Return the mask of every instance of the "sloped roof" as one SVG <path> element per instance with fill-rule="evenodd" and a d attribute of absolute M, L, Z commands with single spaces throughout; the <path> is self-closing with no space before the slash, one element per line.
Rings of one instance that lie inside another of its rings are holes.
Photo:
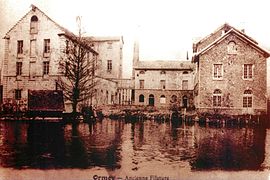
<path fill-rule="evenodd" d="M 37 7 L 35 5 L 31 5 L 31 7 L 32 7 L 30 11 L 23 16 L 11 29 L 6 33 L 6 37 L 9 33 L 9 32 L 13 30 L 25 17 L 33 11 L 35 12 L 36 10 L 40 12 L 41 13 L 52 22 L 61 30 L 67 35 L 72 36 L 76 36 L 76 35 L 62 26 L 57 23 L 48 16 L 42 11 Z"/>
<path fill-rule="evenodd" d="M 251 41 L 252 41 L 257 44 L 258 44 L 255 40 L 241 31 L 240 31 L 227 23 L 225 23 L 222 25 L 213 32 L 210 34 L 201 39 L 200 39 L 196 42 L 194 43 L 197 44 L 201 43 L 206 40 L 210 37 L 215 34 L 219 31 L 223 29 L 227 32 L 232 29 L 233 29 L 238 32 L 240 33 Z"/>
<path fill-rule="evenodd" d="M 29 90 L 28 93 L 28 110 L 33 111 L 63 111 L 64 109 L 64 105 L 63 92 L 58 90 Z"/>
<path fill-rule="evenodd" d="M 57 26 L 55 27 L 57 27 L 63 32 L 58 34 L 59 35 L 63 35 L 70 39 L 71 40 L 77 42 L 75 43 L 79 43 L 78 36 L 77 36 L 73 33 L 67 29 L 57 23 L 53 20 L 37 7 L 35 5 L 31 5 L 31 7 L 32 7 L 30 11 L 23 16 L 12 28 L 7 32 L 4 38 L 7 38 L 10 31 L 11 32 L 23 19 L 33 11 L 38 11 L 42 14 L 49 20 Z M 85 42 L 81 41 L 80 41 L 85 47 L 85 48 L 89 49 L 92 53 L 97 54 L 98 54 L 95 50 L 91 48 L 92 47 Z"/>
<path fill-rule="evenodd" d="M 160 60 L 156 61 L 139 61 L 137 65 L 137 66 L 134 67 L 134 69 L 157 70 L 184 70 L 193 69 L 194 65 L 189 61 L 163 61 Z"/>
<path fill-rule="evenodd" d="M 123 45 L 124 43 L 123 36 L 90 36 L 88 37 L 84 37 L 88 40 L 94 42 L 110 41 L 122 41 Z"/>
<path fill-rule="evenodd" d="M 265 55 L 265 57 L 269 57 L 270 55 L 268 51 L 259 46 L 257 42 L 252 40 L 245 35 L 245 34 L 240 31 L 239 31 L 234 28 L 232 28 L 223 35 L 204 48 L 200 51 L 194 54 L 196 56 L 200 54 L 202 54 L 206 52 L 222 41 L 232 33 L 236 34 L 239 38 L 249 43 L 251 46 Z"/>

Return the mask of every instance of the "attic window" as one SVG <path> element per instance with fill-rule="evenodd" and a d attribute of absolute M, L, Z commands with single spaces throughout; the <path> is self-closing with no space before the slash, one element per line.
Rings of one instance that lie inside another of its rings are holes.
<path fill-rule="evenodd" d="M 235 42 L 234 41 L 230 41 L 227 46 L 228 54 L 236 54 L 237 52 L 237 47 Z"/>
<path fill-rule="evenodd" d="M 34 34 L 38 33 L 38 20 L 37 15 L 36 17 L 35 15 L 31 17 L 30 28 L 30 34 Z"/>
<path fill-rule="evenodd" d="M 164 70 L 159 73 L 161 74 L 166 74 L 166 70 L 165 72 Z"/>

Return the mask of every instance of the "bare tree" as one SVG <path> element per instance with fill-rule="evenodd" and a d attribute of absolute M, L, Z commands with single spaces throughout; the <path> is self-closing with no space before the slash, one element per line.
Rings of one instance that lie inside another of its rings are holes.
<path fill-rule="evenodd" d="M 63 90 L 65 99 L 71 102 L 72 106 L 72 112 L 75 116 L 77 113 L 77 108 L 78 104 L 82 102 L 88 105 L 92 104 L 92 98 L 94 94 L 94 87 L 96 86 L 97 82 L 95 75 L 95 71 L 97 67 L 97 57 L 98 53 L 94 51 L 91 47 L 89 42 L 81 36 L 81 29 L 79 24 L 79 36 L 69 35 L 66 41 L 66 48 L 64 53 L 60 60 L 59 67 L 63 74 L 63 76 L 59 76 L 57 83 L 58 87 Z"/>

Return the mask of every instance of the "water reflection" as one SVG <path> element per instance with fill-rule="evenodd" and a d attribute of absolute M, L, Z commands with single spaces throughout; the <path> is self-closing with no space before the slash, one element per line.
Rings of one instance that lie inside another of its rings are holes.
<path fill-rule="evenodd" d="M 118 120 L 112 120 L 106 119 L 101 122 L 86 124 L 80 124 L 75 127 L 59 123 L 39 122 L 26 123 L 20 122 L 0 122 L 0 164 L 2 167 L 25 168 L 39 168 L 43 169 L 52 168 L 80 168 L 103 167 L 109 170 L 116 170 L 139 171 L 144 168 L 153 166 L 176 170 L 180 168 L 187 168 L 191 170 L 207 170 L 211 169 L 232 170 L 258 170 L 269 167 L 270 154 L 265 147 L 269 147 L 269 141 L 266 137 L 269 133 L 269 129 L 257 127 L 228 128 L 208 127 L 202 127 L 197 124 L 187 124 L 179 122 L 172 123 L 168 122 L 143 121 L 128 123 Z"/>

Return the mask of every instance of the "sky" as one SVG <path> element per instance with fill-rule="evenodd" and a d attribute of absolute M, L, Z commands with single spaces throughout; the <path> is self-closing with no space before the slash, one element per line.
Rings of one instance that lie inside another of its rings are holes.
<path fill-rule="evenodd" d="M 190 59 L 192 55 L 192 43 L 197 39 L 208 35 L 226 22 L 239 29 L 245 29 L 246 34 L 258 41 L 260 45 L 270 50 L 270 31 L 269 0 L 184 0 L 83 0 L 0 0 L 0 37 L 4 37 L 5 33 L 24 15 L 30 10 L 30 5 L 34 4 L 52 19 L 62 26 L 75 33 L 77 32 L 76 16 L 82 16 L 82 26 L 86 36 L 123 36 L 125 44 L 123 49 L 124 57 L 123 67 L 124 77 L 129 77 L 131 74 L 131 69 L 134 39 L 138 39 L 140 46 L 140 60 L 185 60 L 188 50 Z M 1 60 L 3 57 L 3 38 L 0 44 L 1 56 Z"/>

